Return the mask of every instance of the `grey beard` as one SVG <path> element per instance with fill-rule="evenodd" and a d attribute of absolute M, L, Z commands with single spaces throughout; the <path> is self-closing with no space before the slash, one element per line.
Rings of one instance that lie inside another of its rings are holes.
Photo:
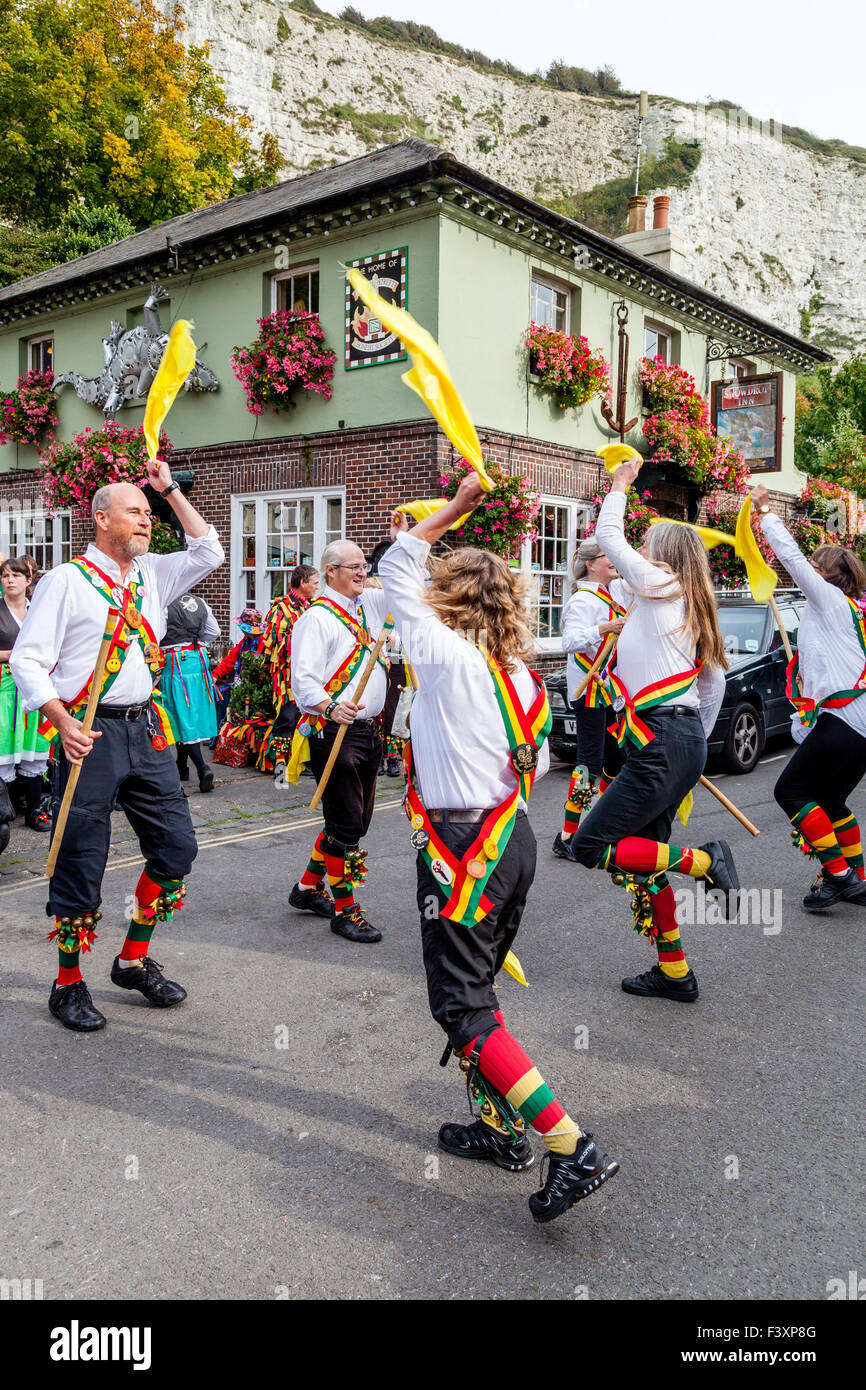
<path fill-rule="evenodd" d="M 124 542 L 118 541 L 116 543 L 131 560 L 147 552 L 149 546 L 149 542 L 143 538 L 133 536 L 128 540 Z"/>

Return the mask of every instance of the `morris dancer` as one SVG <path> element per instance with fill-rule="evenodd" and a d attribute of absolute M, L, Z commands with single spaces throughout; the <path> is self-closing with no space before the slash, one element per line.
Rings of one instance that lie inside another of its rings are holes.
<path fill-rule="evenodd" d="M 843 899 L 866 906 L 866 891 L 860 827 L 849 806 L 849 798 L 866 773 L 866 701 L 860 699 L 866 692 L 866 624 L 858 602 L 866 585 L 866 571 L 857 556 L 844 546 L 821 545 L 807 561 L 779 517 L 769 509 L 767 488 L 758 485 L 750 494 L 760 512 L 763 531 L 772 549 L 807 599 L 799 624 L 797 653 L 788 673 L 788 695 L 793 704 L 792 733 L 799 746 L 775 785 L 774 796 L 794 827 L 794 839 L 820 860 L 821 872 L 803 902 L 809 911 L 821 913 Z M 798 673 L 803 684 L 798 694 Z"/>
<path fill-rule="evenodd" d="M 627 544 L 624 534 L 625 493 L 638 474 L 640 462 L 621 463 L 600 512 L 596 532 L 599 544 L 631 589 L 636 604 L 621 634 L 611 680 L 619 722 L 617 735 L 626 759 L 615 780 L 575 833 L 572 849 L 578 862 L 625 877 L 635 894 L 635 928 L 655 941 L 659 961 L 649 972 L 621 981 L 625 992 L 689 1003 L 698 1000 L 698 981 L 686 961 L 677 924 L 675 898 L 665 871 L 703 878 L 724 896 L 726 915 L 730 912 L 729 894 L 740 887 L 727 842 L 717 840 L 693 850 L 668 843 L 675 811 L 702 774 L 706 758 L 706 735 L 712 729 L 723 697 L 726 662 L 706 552 L 698 535 L 688 527 L 664 522 L 651 527 L 639 553 Z"/>
<path fill-rule="evenodd" d="M 576 761 L 567 797 L 563 830 L 556 835 L 552 852 L 559 857 L 573 860 L 571 839 L 599 786 L 599 778 L 606 786 L 617 770 L 620 762 L 616 743 L 607 732 L 612 701 L 606 669 L 592 677 L 579 701 L 575 699 L 577 689 L 591 668 L 608 636 L 622 632 L 626 609 L 612 594 L 622 592 L 616 569 L 593 536 L 583 540 L 574 555 L 572 569 L 573 591 L 562 613 L 562 648 L 569 655 L 566 666 L 568 699 L 574 714 L 577 746 Z"/>
<path fill-rule="evenodd" d="M 354 888 L 364 880 L 366 852 L 358 846 L 371 821 L 382 746 L 377 716 L 383 708 L 387 689 L 387 666 L 381 657 L 366 687 L 363 704 L 355 703 L 354 692 L 371 648 L 385 623 L 388 612 L 382 590 L 364 590 L 366 563 L 359 547 L 346 540 L 327 545 L 320 564 L 326 580 L 324 591 L 296 621 L 292 635 L 292 694 L 303 716 L 294 733 L 290 781 L 308 759 L 318 782 L 324 769 L 340 725 L 348 726 L 322 800 L 325 825 L 315 842 L 308 866 L 288 897 L 290 906 L 331 918 L 331 930 L 353 942 L 372 943 L 382 940 L 382 932 L 371 925 L 354 897 Z M 326 876 L 332 897 L 324 888 Z"/>
<path fill-rule="evenodd" d="M 186 594 L 169 605 L 166 615 L 166 626 L 162 644 L 167 663 L 160 679 L 160 692 L 176 742 L 176 757 L 180 781 L 189 781 L 189 759 L 197 769 L 200 790 L 204 793 L 212 792 L 214 785 L 214 775 L 204 756 L 202 744 L 216 738 L 218 729 L 215 690 L 207 659 L 206 647 L 220 635 L 220 627 L 208 604 L 196 594 Z"/>
<path fill-rule="evenodd" d="M 21 556 L 0 562 L 0 583 L 3 593 L 0 603 L 0 780 L 6 788 L 15 782 L 16 773 L 20 774 L 24 805 L 25 823 L 30 829 L 47 832 L 50 828 L 50 819 L 40 806 L 43 790 L 43 780 L 51 747 L 39 731 L 39 716 L 35 713 L 25 714 L 9 663 L 27 612 L 30 569 L 29 557 Z"/>
<path fill-rule="evenodd" d="M 268 752 L 274 761 L 274 782 L 277 787 L 286 787 L 285 774 L 290 755 L 292 738 L 299 718 L 299 711 L 291 691 L 291 636 L 296 621 L 307 609 L 315 596 L 319 583 L 319 573 L 311 564 L 300 564 L 292 571 L 288 593 L 274 599 L 264 622 L 262 650 L 266 657 L 272 681 L 274 706 L 277 716 L 270 731 Z"/>
<path fill-rule="evenodd" d="M 474 472 L 461 482 L 455 498 L 407 534 L 405 516 L 393 513 L 397 542 L 378 563 L 388 603 L 419 681 L 412 712 L 412 754 L 418 781 L 407 794 L 417 852 L 417 899 L 431 1012 L 449 1039 L 442 1063 L 455 1051 L 472 1097 L 481 1105 L 481 1118 L 471 1125 L 447 1123 L 439 1131 L 438 1146 L 454 1156 L 491 1162 L 511 1172 L 522 1171 L 534 1161 L 525 1126 L 530 1123 L 545 1141 L 549 1158 L 548 1178 L 528 1202 L 535 1221 L 551 1221 L 616 1173 L 619 1167 L 566 1112 L 517 1040 L 506 1029 L 493 984 L 516 935 L 536 866 L 536 842 L 525 813 L 534 777 L 547 772 L 550 713 L 542 680 L 524 664 L 533 644 L 524 614 L 524 583 L 499 556 L 467 547 L 435 562 L 429 588 L 424 567 L 431 546 L 456 518 L 474 510 L 483 494 Z M 487 632 L 484 652 L 462 634 Z"/>
<path fill-rule="evenodd" d="M 135 890 L 135 904 L 122 949 L 112 965 L 110 978 L 119 988 L 139 990 L 155 1006 L 166 1007 L 182 1002 L 187 991 L 165 978 L 147 950 L 157 920 L 169 921 L 184 892 L 183 883 L 198 850 L 189 812 L 167 738 L 156 722 L 152 702 L 153 681 L 163 662 L 157 638 L 167 606 L 222 563 L 224 555 L 216 533 L 183 496 L 164 461 L 148 462 L 149 483 L 168 500 L 186 534 L 187 550 L 176 554 L 147 555 L 152 517 L 146 495 L 133 485 L 119 483 L 98 489 L 92 503 L 95 537 L 83 556 L 59 566 L 41 577 L 10 662 L 26 710 L 38 709 L 57 731 L 61 745 L 55 775 L 55 815 L 73 763 L 83 765 L 49 891 L 48 914 L 54 917 L 60 969 L 49 998 L 49 1010 L 68 1028 L 81 1032 L 103 1028 L 106 1019 L 94 1006 L 79 967 L 79 952 L 90 950 L 99 918 L 100 890 L 110 843 L 111 811 L 122 807 L 139 841 L 146 864 Z M 80 727 L 104 630 L 117 617 L 92 734 L 85 737 Z"/>

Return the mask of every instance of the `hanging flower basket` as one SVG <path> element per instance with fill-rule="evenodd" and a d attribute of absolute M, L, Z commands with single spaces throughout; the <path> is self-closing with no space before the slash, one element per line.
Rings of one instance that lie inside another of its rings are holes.
<path fill-rule="evenodd" d="M 525 334 L 524 343 L 529 355 L 530 370 L 538 377 L 537 384 L 541 391 L 552 396 L 561 409 L 582 407 L 596 395 L 605 395 L 610 386 L 610 368 L 601 352 L 593 352 L 586 337 L 575 337 L 532 322 Z"/>
<path fill-rule="evenodd" d="M 44 501 L 49 512 L 70 508 L 89 519 L 92 498 L 100 487 L 116 482 L 129 482 L 141 487 L 147 481 L 146 448 L 142 427 L 128 429 L 109 420 L 99 431 L 88 427 L 66 443 L 56 442 L 41 455 L 37 472 L 42 488 Z M 168 462 L 173 446 L 164 432 L 159 440 L 159 457 Z"/>
<path fill-rule="evenodd" d="M 638 548 L 642 545 L 651 522 L 660 515 L 650 502 L 651 494 L 648 489 L 628 488 L 624 520 L 624 532 L 627 543 L 634 548 Z M 586 536 L 592 535 L 596 529 L 598 512 L 606 495 L 610 490 L 612 479 L 607 474 L 602 482 L 600 491 L 593 496 L 592 500 L 597 509 L 596 518 L 587 526 Z"/>
<path fill-rule="evenodd" d="M 694 379 L 679 365 L 666 365 L 660 356 L 643 359 L 639 372 L 640 382 L 651 413 L 643 424 L 643 432 L 650 445 L 649 463 L 670 463 L 667 479 L 696 486 L 703 494 L 722 487 L 738 494 L 746 493 L 749 471 L 741 454 L 725 439 L 718 436 L 710 420 L 707 403 L 696 389 Z"/>
<path fill-rule="evenodd" d="M 251 345 L 233 348 L 231 365 L 246 394 L 248 412 L 258 416 L 267 408 L 277 414 L 292 408 L 296 405 L 295 395 L 301 390 L 320 395 L 327 401 L 331 398 L 336 353 L 327 345 L 319 317 L 316 313 L 278 311 L 258 321 L 259 335 Z"/>
<path fill-rule="evenodd" d="M 732 547 L 719 545 L 708 551 L 708 559 L 714 585 L 721 588 L 736 588 L 745 586 L 748 582 L 745 563 L 735 555 Z M 712 495 L 707 499 L 706 506 L 707 521 L 710 527 L 729 533 L 733 538 L 736 527 L 737 516 L 742 502 L 741 496 L 723 492 Z M 753 515 L 751 519 L 753 532 L 760 552 L 772 569 L 774 562 L 774 553 L 765 538 L 757 517 Z"/>
<path fill-rule="evenodd" d="M 51 438 L 58 421 L 56 396 L 53 387 L 53 375 L 51 371 L 42 372 L 33 370 L 19 377 L 16 388 L 5 396 L 0 389 L 0 445 L 12 442 L 25 445 L 39 446 L 46 436 Z"/>
<path fill-rule="evenodd" d="M 540 498 L 525 476 L 508 474 L 497 465 L 485 459 L 485 469 L 495 482 L 495 487 L 484 495 L 477 508 L 462 527 L 453 533 L 456 539 L 478 548 L 489 550 L 507 559 L 517 557 L 525 541 L 533 541 L 538 537 L 534 523 L 540 509 Z M 439 481 L 444 495 L 450 499 L 454 497 L 461 481 L 471 470 L 471 465 L 461 459 L 449 472 L 442 475 Z"/>

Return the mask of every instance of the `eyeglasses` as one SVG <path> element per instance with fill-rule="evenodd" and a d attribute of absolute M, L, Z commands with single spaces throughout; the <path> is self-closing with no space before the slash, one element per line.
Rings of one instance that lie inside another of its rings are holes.
<path fill-rule="evenodd" d="M 366 575 L 367 571 L 367 564 L 356 564 L 352 565 L 348 564 L 338 564 L 332 567 L 335 568 L 345 568 L 357 574 Z"/>

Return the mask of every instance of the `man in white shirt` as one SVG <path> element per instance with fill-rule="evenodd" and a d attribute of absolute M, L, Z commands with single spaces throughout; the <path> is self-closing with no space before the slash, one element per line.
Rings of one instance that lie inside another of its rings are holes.
<path fill-rule="evenodd" d="M 374 644 L 386 622 L 387 606 L 382 590 L 364 590 L 367 568 L 363 552 L 350 541 L 337 541 L 323 551 L 320 569 L 325 578 L 325 590 L 296 621 L 291 636 L 291 675 L 293 695 L 301 713 L 295 738 L 309 737 L 309 762 L 319 781 L 341 725 L 347 730 L 322 799 L 325 827 L 316 840 L 308 867 L 289 895 L 289 905 L 330 918 L 332 931 L 354 942 L 378 943 L 383 934 L 369 923 L 354 898 L 354 886 L 365 877 L 365 853 L 358 844 L 368 830 L 373 811 L 382 744 L 378 721 L 387 693 L 387 664 L 379 658 L 359 704 L 355 693 Z M 332 898 L 324 887 L 326 875 Z"/>
<path fill-rule="evenodd" d="M 158 644 L 167 606 L 221 564 L 225 556 L 216 533 L 183 496 L 165 461 L 148 462 L 148 483 L 167 499 L 185 532 L 187 549 L 171 555 L 149 555 L 152 516 L 146 495 L 132 484 L 118 483 L 97 490 L 92 503 L 95 537 L 84 555 L 45 574 L 37 587 L 10 663 L 26 712 L 38 708 L 58 733 L 60 745 L 54 784 L 55 818 L 73 764 L 82 766 L 49 891 L 48 914 L 56 918 L 55 931 L 61 965 L 48 1008 L 67 1028 L 91 1032 L 105 1025 L 80 974 L 79 953 L 90 949 L 99 916 L 101 885 L 109 848 L 112 810 L 121 806 L 138 837 L 145 862 L 126 939 L 110 970 L 113 984 L 138 991 L 159 1008 L 182 1002 L 187 991 L 165 978 L 147 951 L 156 920 L 168 920 L 184 894 L 183 880 L 196 856 L 196 841 L 174 758 L 152 708 L 152 690 L 163 660 Z M 80 728 L 101 641 L 107 631 L 113 636 L 91 735 Z"/>

